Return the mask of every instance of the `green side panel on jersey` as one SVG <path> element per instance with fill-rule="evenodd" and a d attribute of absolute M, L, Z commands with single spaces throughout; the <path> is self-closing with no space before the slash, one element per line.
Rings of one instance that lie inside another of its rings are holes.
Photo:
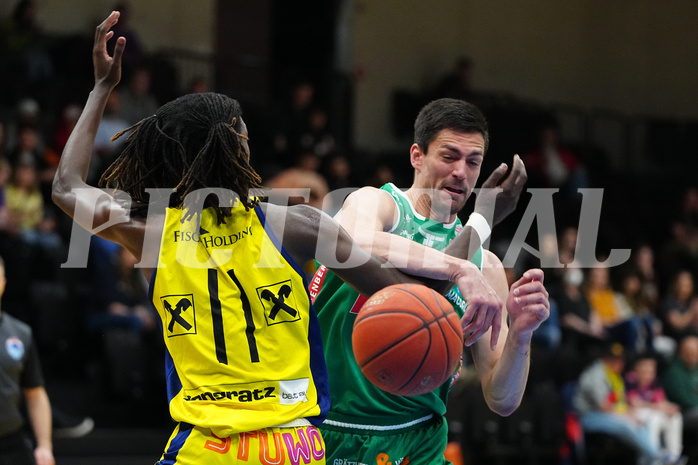
<path fill-rule="evenodd" d="M 418 396 L 396 396 L 381 390 L 364 377 L 353 355 L 351 336 L 354 322 L 363 297 L 330 271 L 326 270 L 321 288 L 314 302 L 320 325 L 329 377 L 332 404 L 328 418 L 350 423 L 354 421 L 365 424 L 367 418 L 401 417 L 433 413 L 440 415 L 445 414 L 448 394 L 452 383 L 448 382 L 433 392 Z M 456 236 L 462 227 L 459 219 L 448 225 L 423 217 L 416 213 L 408 198 L 395 185 L 387 184 L 381 188 L 390 193 L 398 206 L 399 217 L 391 232 L 438 250 L 445 248 Z M 455 286 L 446 296 L 461 317 L 467 305 Z M 472 261 L 481 268 L 483 250 L 479 249 Z"/>

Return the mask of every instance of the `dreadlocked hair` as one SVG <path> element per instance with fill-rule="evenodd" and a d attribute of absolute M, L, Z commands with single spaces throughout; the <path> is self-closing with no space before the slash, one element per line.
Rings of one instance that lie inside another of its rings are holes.
<path fill-rule="evenodd" d="M 146 188 L 166 188 L 175 190 L 170 200 L 170 207 L 182 207 L 185 196 L 202 188 L 222 188 L 234 191 L 246 209 L 252 208 L 258 200 L 249 198 L 250 189 L 261 187 L 261 178 L 249 163 L 250 156 L 241 141 L 248 138 L 242 134 L 241 107 L 236 100 L 218 93 L 200 93 L 185 95 L 162 106 L 157 112 L 115 135 L 113 141 L 128 133 L 124 150 L 105 171 L 100 180 L 100 186 L 121 190 L 130 195 L 132 200 L 132 214 L 143 216 L 147 209 L 147 199 Z M 219 225 L 230 213 L 230 207 L 220 207 L 213 195 L 205 198 L 204 207 L 215 206 Z M 185 216 L 195 214 L 187 212 Z"/>

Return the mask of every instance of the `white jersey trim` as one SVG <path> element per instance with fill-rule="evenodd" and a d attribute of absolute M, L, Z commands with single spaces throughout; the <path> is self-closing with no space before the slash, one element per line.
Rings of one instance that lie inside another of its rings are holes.
<path fill-rule="evenodd" d="M 312 424 L 310 421 L 305 418 L 299 418 L 285 423 L 273 426 L 273 427 L 280 428 L 289 428 L 298 427 L 311 426 Z"/>
<path fill-rule="evenodd" d="M 407 428 L 427 421 L 433 418 L 433 413 L 428 415 L 403 424 L 382 426 L 374 425 L 368 425 L 349 423 L 326 419 L 324 423 L 332 426 L 364 430 L 379 431 L 389 431 Z"/>
<path fill-rule="evenodd" d="M 411 213 L 419 220 L 424 221 L 428 219 L 422 215 L 417 212 L 409 197 L 399 188 L 391 182 L 387 183 L 395 190 L 393 191 L 397 193 L 406 200 L 411 209 Z M 457 215 L 453 222 L 449 223 L 443 223 L 443 227 L 447 229 L 452 229 L 455 225 L 458 220 L 458 216 Z M 400 210 L 400 205 L 396 202 L 398 209 L 398 219 L 389 232 L 393 232 L 398 225 L 400 220 L 399 214 Z"/>

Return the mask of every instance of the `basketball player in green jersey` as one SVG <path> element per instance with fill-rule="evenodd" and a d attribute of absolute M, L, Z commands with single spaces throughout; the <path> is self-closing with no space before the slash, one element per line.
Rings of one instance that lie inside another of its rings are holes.
<path fill-rule="evenodd" d="M 166 348 L 167 383 L 170 412 L 177 425 L 158 464 L 325 463 L 325 445 L 317 428 L 329 407 L 328 383 L 317 318 L 311 305 L 302 266 L 314 258 L 338 261 L 331 269 L 367 295 L 395 282 L 415 282 L 395 268 L 381 268 L 385 261 L 360 248 L 330 217 L 309 206 L 283 207 L 258 202 L 248 194 L 261 183 L 249 162 L 248 132 L 238 102 L 218 93 L 189 94 L 169 103 L 124 132 L 130 132 L 123 152 L 102 176 L 108 191 L 85 184 L 95 137 L 109 94 L 120 80 L 125 38 L 118 38 L 111 58 L 105 48 L 120 14 L 114 11 L 96 30 L 93 54 L 95 85 L 62 155 L 53 184 L 53 199 L 79 226 L 121 245 L 137 257 L 150 283 L 151 301 L 158 312 Z M 445 268 L 426 276 L 462 285 L 474 280 L 487 300 L 489 288 L 465 260 L 452 259 Z M 353 267 L 340 266 L 351 257 Z M 123 201 L 125 193 L 130 199 L 130 206 Z"/>
<path fill-rule="evenodd" d="M 488 406 L 495 412 L 507 416 L 520 405 L 528 374 L 531 334 L 549 315 L 548 295 L 543 284 L 543 272 L 537 269 L 529 270 L 509 288 L 501 262 L 495 255 L 478 247 L 489 233 L 489 226 L 480 213 L 472 215 L 463 233 L 457 215 L 474 189 L 488 144 L 488 130 L 484 117 L 475 106 L 461 100 L 441 99 L 426 104 L 415 121 L 415 141 L 410 150 L 410 160 L 415 171 L 413 185 L 405 193 L 390 183 L 379 189 L 367 187 L 350 194 L 336 218 L 362 246 L 412 274 L 427 273 L 447 256 L 437 250 L 472 260 L 505 304 L 501 312 L 467 289 L 454 289 L 446 295 L 462 317 L 466 347 L 470 346 Z M 408 397 L 389 394 L 376 387 L 362 375 L 352 353 L 351 333 L 354 320 L 365 299 L 330 271 L 320 265 L 311 284 L 311 294 L 320 322 L 330 379 L 331 409 L 321 428 L 326 441 L 328 463 L 403 464 L 445 464 L 444 452 L 447 442 L 447 426 L 444 418 L 450 382 L 429 394 Z M 500 186 L 516 199 L 525 181 L 525 170 L 519 157 L 515 156 L 512 171 Z M 504 177 L 507 167 L 501 164 L 482 186 L 493 187 Z M 483 192 L 476 197 L 476 207 L 493 203 L 493 191 Z M 501 212 L 495 208 L 495 223 L 508 214 L 516 201 Z M 500 332 L 503 343 L 497 343 Z"/>

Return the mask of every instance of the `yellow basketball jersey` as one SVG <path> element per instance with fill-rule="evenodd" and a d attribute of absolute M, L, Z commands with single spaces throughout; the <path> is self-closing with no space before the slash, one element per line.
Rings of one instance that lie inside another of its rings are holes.
<path fill-rule="evenodd" d="M 166 349 L 167 381 L 170 412 L 174 420 L 209 428 L 219 437 L 284 424 L 299 418 L 307 418 L 313 425 L 321 423 L 329 406 L 328 383 L 317 317 L 310 302 L 303 271 L 283 249 L 273 233 L 265 230 L 265 216 L 259 207 L 248 211 L 237 201 L 224 225 L 217 225 L 215 210 L 208 208 L 203 210 L 200 220 L 182 220 L 182 208 L 168 208 L 161 242 L 158 266 L 151 279 L 151 299 L 160 316 Z"/>

